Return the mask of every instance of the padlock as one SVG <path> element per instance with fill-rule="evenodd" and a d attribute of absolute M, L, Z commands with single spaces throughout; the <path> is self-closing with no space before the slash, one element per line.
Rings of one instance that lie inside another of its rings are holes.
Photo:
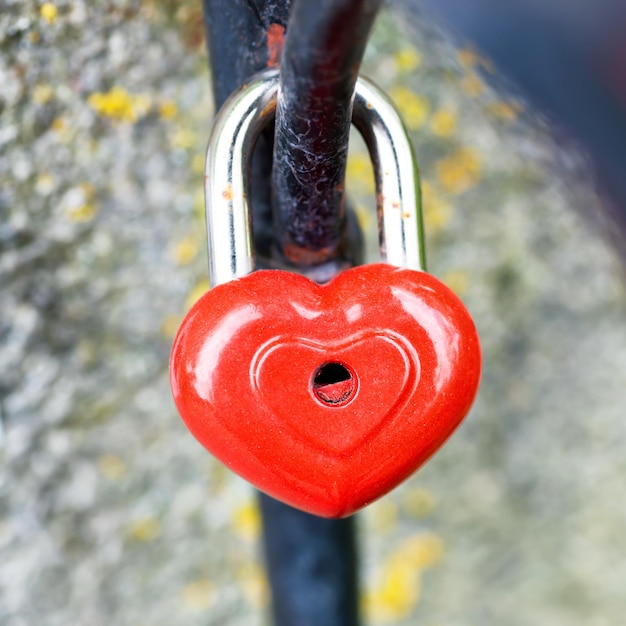
<path fill-rule="evenodd" d="M 216 119 L 209 144 L 205 177 L 211 289 L 190 309 L 175 338 L 171 358 L 171 386 L 178 411 L 194 436 L 217 458 L 262 491 L 293 506 L 323 517 L 346 517 L 380 497 L 414 472 L 443 444 L 469 411 L 480 383 L 481 355 L 476 329 L 466 308 L 452 291 L 425 270 L 417 164 L 408 135 L 394 106 L 376 86 L 361 77 L 357 83 L 352 120 L 364 137 L 375 167 L 382 262 L 348 269 L 323 286 L 297 274 L 281 270 L 254 270 L 254 256 L 247 202 L 249 165 L 255 140 L 274 114 L 278 81 L 276 72 L 261 74 L 226 102 Z"/>

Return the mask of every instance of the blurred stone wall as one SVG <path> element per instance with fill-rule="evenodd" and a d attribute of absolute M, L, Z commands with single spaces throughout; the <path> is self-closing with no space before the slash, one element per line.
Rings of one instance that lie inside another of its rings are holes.
<path fill-rule="evenodd" d="M 0 623 L 8 625 L 268 624 L 266 586 L 258 550 L 259 518 L 251 489 L 208 456 L 184 429 L 170 399 L 166 369 L 171 339 L 184 310 L 207 288 L 202 197 L 204 153 L 212 112 L 199 2 L 149 1 L 0 1 Z M 626 296 L 619 258 L 607 243 L 609 229 L 584 158 L 552 138 L 553 124 L 540 119 L 499 83 L 489 62 L 467 46 L 460 49 L 414 14 L 384 13 L 368 50 L 365 68 L 394 98 L 414 136 L 422 169 L 430 270 L 456 290 L 474 314 L 483 343 L 485 370 L 480 394 L 470 417 L 444 449 L 417 476 L 360 515 L 364 609 L 368 624 L 525 625 L 614 626 L 626 611 L 625 478 Z M 347 180 L 364 226 L 372 231 L 371 171 L 358 145 L 352 151 Z"/>

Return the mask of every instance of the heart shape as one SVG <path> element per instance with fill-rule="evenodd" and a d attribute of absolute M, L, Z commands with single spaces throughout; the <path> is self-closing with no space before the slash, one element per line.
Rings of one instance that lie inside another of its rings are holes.
<path fill-rule="evenodd" d="M 392 336 L 365 331 L 345 339 L 339 344 L 325 344 L 294 338 L 282 338 L 263 346 L 255 356 L 251 372 L 260 399 L 286 426 L 324 453 L 348 453 L 374 434 L 382 423 L 399 410 L 399 405 L 405 403 L 416 385 L 419 362 L 416 352 Z M 339 364 L 349 375 L 342 395 L 335 401 L 315 391 L 311 381 L 318 369 L 329 363 Z M 374 355 L 380 366 L 354 369 L 349 364 L 358 363 L 362 354 Z"/>
<path fill-rule="evenodd" d="M 175 339 L 171 359 L 171 385 L 177 408 L 193 435 L 220 460 L 263 491 L 295 507 L 326 517 L 345 517 L 386 493 L 423 464 L 444 442 L 467 413 L 478 389 L 481 359 L 477 333 L 467 310 L 455 294 L 430 274 L 375 263 L 348 270 L 323 287 L 297 274 L 274 270 L 256 272 L 208 291 L 189 311 Z"/>

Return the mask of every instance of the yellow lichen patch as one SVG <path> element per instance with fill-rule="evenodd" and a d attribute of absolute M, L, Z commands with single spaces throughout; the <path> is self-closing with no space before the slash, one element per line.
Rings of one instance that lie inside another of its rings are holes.
<path fill-rule="evenodd" d="M 521 105 L 517 102 L 508 103 L 501 101 L 496 101 L 487 105 L 486 109 L 489 114 L 497 119 L 505 121 L 514 121 L 522 109 Z"/>
<path fill-rule="evenodd" d="M 228 488 L 230 479 L 232 479 L 232 475 L 226 467 L 209 455 L 206 456 L 207 470 L 211 486 L 211 491 L 214 493 L 219 493 Z"/>
<path fill-rule="evenodd" d="M 442 278 L 442 281 L 460 297 L 466 293 L 468 286 L 468 277 L 466 272 L 462 270 L 455 270 L 446 273 Z"/>
<path fill-rule="evenodd" d="M 399 86 L 390 90 L 389 94 L 391 98 L 397 106 L 406 125 L 411 130 L 418 130 L 425 124 L 431 108 L 430 103 L 426 98 L 417 94 L 405 87 Z"/>
<path fill-rule="evenodd" d="M 158 105 L 158 112 L 160 117 L 167 120 L 174 118 L 178 113 L 178 108 L 175 102 L 171 100 L 165 100 Z"/>
<path fill-rule="evenodd" d="M 435 501 L 431 492 L 423 488 L 417 487 L 409 491 L 404 495 L 403 502 L 403 509 L 407 515 L 417 519 L 422 519 L 432 515 L 435 508 Z"/>
<path fill-rule="evenodd" d="M 155 22 L 162 21 L 164 17 L 163 11 L 164 7 L 162 0 L 143 0 L 140 5 L 141 16 L 148 22 Z"/>
<path fill-rule="evenodd" d="M 58 16 L 58 9 L 52 2 L 46 2 L 41 5 L 40 10 L 40 15 L 43 20 L 51 24 L 55 22 Z"/>
<path fill-rule="evenodd" d="M 92 199 L 94 197 L 95 193 L 95 189 L 94 185 L 90 182 L 86 181 L 79 184 L 79 187 L 83 192 L 88 199 Z"/>
<path fill-rule="evenodd" d="M 232 528 L 239 536 L 249 541 L 253 541 L 257 539 L 261 530 L 261 520 L 259 511 L 255 502 L 251 500 L 236 510 L 231 519 Z"/>
<path fill-rule="evenodd" d="M 188 607 L 197 610 L 205 610 L 211 607 L 215 599 L 215 586 L 208 579 L 198 579 L 188 584 L 182 589 L 181 596 L 183 603 Z"/>
<path fill-rule="evenodd" d="M 426 532 L 411 537 L 402 543 L 390 558 L 401 559 L 407 564 L 416 569 L 421 570 L 433 567 L 441 561 L 444 551 L 444 544 L 442 540 L 437 534 Z"/>
<path fill-rule="evenodd" d="M 38 194 L 44 196 L 48 195 L 55 189 L 56 183 L 54 178 L 49 172 L 44 172 L 39 174 L 36 180 L 35 185 L 35 189 Z"/>
<path fill-rule="evenodd" d="M 173 148 L 186 149 L 193 147 L 197 139 L 197 135 L 192 130 L 187 128 L 179 127 L 180 128 L 175 128 L 170 136 L 170 142 Z"/>
<path fill-rule="evenodd" d="M 87 202 L 78 206 L 68 208 L 66 212 L 66 217 L 71 221 L 79 223 L 89 222 L 94 218 L 97 213 L 97 208 L 95 204 L 91 202 Z"/>
<path fill-rule="evenodd" d="M 396 504 L 389 499 L 385 499 L 375 502 L 369 509 L 369 514 L 374 531 L 380 533 L 385 533 L 391 531 L 397 525 L 398 512 L 398 508 Z"/>
<path fill-rule="evenodd" d="M 97 205 L 94 199 L 95 193 L 95 189 L 91 183 L 85 182 L 70 190 L 66 198 L 65 217 L 71 221 L 79 223 L 91 221 L 97 213 Z"/>
<path fill-rule="evenodd" d="M 208 280 L 200 280 L 192 289 L 187 299 L 186 303 L 187 309 L 191 308 L 196 301 L 210 289 L 210 285 Z"/>
<path fill-rule="evenodd" d="M 191 160 L 191 171 L 196 174 L 202 174 L 205 170 L 206 158 L 204 153 L 199 152 L 194 155 Z"/>
<path fill-rule="evenodd" d="M 118 456 L 111 454 L 103 454 L 98 460 L 98 467 L 102 475 L 112 481 L 120 481 L 127 473 L 127 467 L 124 461 Z"/>
<path fill-rule="evenodd" d="M 384 562 L 382 567 L 378 586 L 366 593 L 363 600 L 364 609 L 370 620 L 388 622 L 405 618 L 410 615 L 419 602 L 421 591 L 421 577 L 424 570 L 432 567 L 440 561 L 443 554 L 443 542 L 438 536 L 432 533 L 423 533 L 409 537 L 399 545 Z"/>
<path fill-rule="evenodd" d="M 39 84 L 34 87 L 33 92 L 33 100 L 36 104 L 41 105 L 45 104 L 51 101 L 54 96 L 54 91 L 52 87 L 48 84 Z"/>
<path fill-rule="evenodd" d="M 193 192 L 192 201 L 193 212 L 202 222 L 205 218 L 205 192 L 204 188 L 200 185 L 198 185 L 196 190 Z"/>
<path fill-rule="evenodd" d="M 464 93 L 468 96 L 473 97 L 477 97 L 485 91 L 485 87 L 484 83 L 478 75 L 474 72 L 470 72 L 462 79 L 461 84 L 461 88 Z"/>
<path fill-rule="evenodd" d="M 397 69 L 399 73 L 409 73 L 419 68 L 422 62 L 422 57 L 419 51 L 412 46 L 409 46 L 395 53 L 394 60 Z"/>
<path fill-rule="evenodd" d="M 474 148 L 466 147 L 458 150 L 454 153 L 440 161 L 436 165 L 436 177 L 441 186 L 447 191 L 454 194 L 460 194 L 476 185 L 480 179 L 482 174 L 481 159 L 480 155 Z"/>
<path fill-rule="evenodd" d="M 379 584 L 372 590 L 366 592 L 363 601 L 363 610 L 369 620 L 375 622 L 390 622 L 408 617 L 418 604 L 421 593 L 421 583 L 420 572 L 409 563 L 401 559 L 390 558 L 383 565 Z"/>
<path fill-rule="evenodd" d="M 467 69 L 471 68 L 478 63 L 478 55 L 474 48 L 470 47 L 466 47 L 458 50 L 457 53 L 457 57 L 460 64 Z"/>
<path fill-rule="evenodd" d="M 199 247 L 196 235 L 189 235 L 175 244 L 172 250 L 172 256 L 175 262 L 180 265 L 187 265 L 193 261 L 197 255 Z"/>
<path fill-rule="evenodd" d="M 161 332 L 162 336 L 167 337 L 174 337 L 179 327 L 182 320 L 181 316 L 175 315 L 166 316 L 161 325 Z"/>
<path fill-rule="evenodd" d="M 249 602 L 254 608 L 261 609 L 265 608 L 269 602 L 269 586 L 263 569 L 256 563 L 248 563 L 237 572 L 237 577 Z"/>
<path fill-rule="evenodd" d="M 58 138 L 61 142 L 65 143 L 69 142 L 72 138 L 74 134 L 72 127 L 68 122 L 66 118 L 62 117 L 56 117 L 51 124 L 51 130 L 55 132 Z"/>
<path fill-rule="evenodd" d="M 62 132 L 67 129 L 67 124 L 66 120 L 62 117 L 58 117 L 53 120 L 53 121 L 51 125 L 52 129 L 57 132 Z"/>
<path fill-rule="evenodd" d="M 151 542 L 160 534 L 161 528 L 159 521 L 155 517 L 149 516 L 148 516 L 134 520 L 128 527 L 128 535 L 134 540 L 140 542 Z"/>
<path fill-rule="evenodd" d="M 425 180 L 422 184 L 422 203 L 424 215 L 425 231 L 431 235 L 436 235 L 450 223 L 452 216 L 452 207 L 449 202 L 443 199 L 441 195 L 431 183 Z"/>
<path fill-rule="evenodd" d="M 478 66 L 491 73 L 494 71 L 493 64 L 489 59 L 487 59 L 478 53 L 473 47 L 469 46 L 457 51 L 457 57 L 460 63 L 464 68 L 469 69 L 473 67 Z"/>
<path fill-rule="evenodd" d="M 354 210 L 359 224 L 364 233 L 370 233 L 376 226 L 376 212 L 370 207 L 360 203 L 356 203 L 354 206 Z"/>
<path fill-rule="evenodd" d="M 115 86 L 105 93 L 93 93 L 88 98 L 88 103 L 97 114 L 103 117 L 115 120 L 134 123 L 148 112 L 150 108 L 150 102 L 148 97 L 143 95 L 133 95 L 121 87 Z"/>
<path fill-rule="evenodd" d="M 458 118 L 457 112 L 451 109 L 441 108 L 433 113 L 430 123 L 430 127 L 434 135 L 441 137 L 450 137 L 455 131 L 457 126 Z"/>
<path fill-rule="evenodd" d="M 75 359 L 81 366 L 86 367 L 94 364 L 98 357 L 98 347 L 93 341 L 85 337 L 78 342 L 74 354 Z"/>
<path fill-rule="evenodd" d="M 346 172 L 346 179 L 347 185 L 355 190 L 358 194 L 370 194 L 374 193 L 375 185 L 373 167 L 369 156 L 361 151 L 356 153 L 350 153 L 348 157 Z"/>

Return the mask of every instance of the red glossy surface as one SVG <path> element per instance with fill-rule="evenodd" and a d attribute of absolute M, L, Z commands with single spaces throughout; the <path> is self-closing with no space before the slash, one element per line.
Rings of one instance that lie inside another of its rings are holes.
<path fill-rule="evenodd" d="M 376 263 L 348 270 L 323 287 L 299 275 L 278 271 L 259 271 L 211 290 L 194 305 L 183 322 L 174 343 L 171 360 L 171 385 L 178 410 L 194 436 L 214 455 L 261 490 L 293 506 L 326 517 L 347 516 L 389 491 L 426 461 L 444 442 L 469 410 L 479 385 L 481 357 L 478 336 L 469 314 L 457 296 L 432 275 Z M 319 368 L 329 363 L 338 364 L 325 371 L 331 380 L 324 380 Z"/>

